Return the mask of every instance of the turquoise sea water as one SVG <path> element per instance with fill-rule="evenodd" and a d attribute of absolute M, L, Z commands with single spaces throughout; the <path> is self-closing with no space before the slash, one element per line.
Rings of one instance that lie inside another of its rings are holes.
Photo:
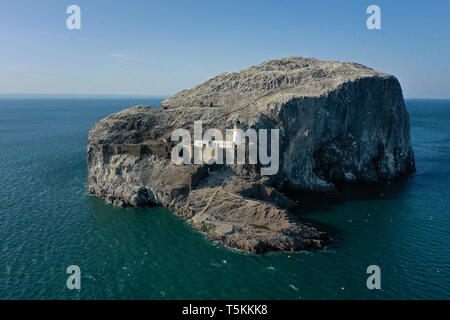
<path fill-rule="evenodd" d="M 86 195 L 86 151 L 87 133 L 95 122 L 114 112 L 134 104 L 159 104 L 159 100 L 111 99 L 0 99 L 0 299 L 314 299 L 409 299 L 450 298 L 450 195 L 450 100 L 408 100 L 407 105 L 412 119 L 412 142 L 416 157 L 417 173 L 388 185 L 374 186 L 342 187 L 340 194 L 327 195 L 295 194 L 301 205 L 298 213 L 304 220 L 329 232 L 334 240 L 326 250 L 317 252 L 246 254 L 231 250 L 209 240 L 164 208 L 132 209 L 115 209 L 100 199 Z M 366 267 L 373 264 L 380 266 L 382 290 L 369 291 L 366 286 Z M 81 267 L 81 290 L 70 291 L 66 287 L 66 267 L 74 264 Z"/>

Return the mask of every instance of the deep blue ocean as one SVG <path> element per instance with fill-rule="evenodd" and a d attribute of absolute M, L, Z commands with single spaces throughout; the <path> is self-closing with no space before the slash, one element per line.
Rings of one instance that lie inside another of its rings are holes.
<path fill-rule="evenodd" d="M 303 220 L 329 232 L 333 240 L 326 250 L 315 252 L 248 254 L 225 248 L 190 228 L 187 223 L 164 208 L 130 209 L 116 209 L 97 198 L 87 195 L 86 145 L 88 132 L 94 123 L 114 112 L 135 104 L 159 105 L 160 99 L 11 99 L 1 98 L 0 103 L 0 299 L 402 299 L 450 299 L 450 100 L 406 100 L 411 117 L 412 143 L 416 158 L 417 173 L 386 185 L 342 187 L 339 194 L 327 195 L 301 194 L 294 195 L 300 202 L 298 213 Z M 377 264 L 381 269 L 381 290 L 368 290 L 366 286 L 366 267 Z M 81 269 L 81 290 L 66 289 L 66 267 L 77 264 Z"/>

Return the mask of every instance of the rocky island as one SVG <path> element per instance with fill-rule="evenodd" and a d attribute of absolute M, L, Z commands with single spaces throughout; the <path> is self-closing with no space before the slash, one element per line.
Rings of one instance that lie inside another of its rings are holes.
<path fill-rule="evenodd" d="M 328 239 L 325 233 L 303 223 L 290 210 L 296 203 L 283 194 L 283 190 L 316 191 L 333 191 L 336 182 L 367 183 L 387 181 L 415 171 L 414 155 L 410 143 L 410 124 L 400 84 L 394 76 L 380 72 L 356 63 L 325 61 L 310 58 L 290 57 L 271 61 L 236 72 L 221 74 L 192 89 L 185 90 L 163 101 L 160 107 L 137 106 L 115 113 L 95 124 L 89 133 L 87 150 L 88 166 L 88 193 L 102 197 L 116 207 L 158 205 L 167 207 L 211 238 L 231 247 L 256 253 L 274 250 L 289 251 L 322 248 Z M 224 131 L 239 122 L 242 129 L 279 129 L 279 169 L 277 175 L 261 176 L 261 166 L 252 164 L 175 164 L 170 157 L 174 144 L 170 139 L 173 131 L 180 128 L 193 131 L 194 121 L 202 120 L 203 129 L 216 128 Z"/>

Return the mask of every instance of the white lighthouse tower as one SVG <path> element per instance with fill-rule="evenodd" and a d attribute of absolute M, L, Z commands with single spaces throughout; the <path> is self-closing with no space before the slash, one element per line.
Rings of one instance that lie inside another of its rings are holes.
<path fill-rule="evenodd" d="M 234 127 L 233 132 L 233 144 L 237 146 L 242 145 L 244 142 L 243 132 L 239 127 L 240 122 L 241 121 L 237 120 Z"/>

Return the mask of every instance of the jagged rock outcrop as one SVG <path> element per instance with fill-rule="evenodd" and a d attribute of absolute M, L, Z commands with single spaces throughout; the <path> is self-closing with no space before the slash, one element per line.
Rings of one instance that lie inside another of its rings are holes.
<path fill-rule="evenodd" d="M 312 227 L 302 225 L 289 209 L 294 203 L 277 190 L 288 188 L 312 191 L 326 191 L 334 188 L 334 182 L 374 182 L 393 179 L 415 170 L 414 157 L 410 143 L 410 124 L 400 85 L 395 77 L 354 63 L 321 61 L 315 59 L 291 57 L 267 62 L 238 72 L 222 74 L 192 89 L 183 91 L 162 102 L 160 109 L 147 106 L 136 106 L 114 114 L 96 124 L 89 133 L 88 150 L 88 175 L 89 193 L 98 195 L 117 206 L 141 206 L 156 204 L 168 207 L 187 220 L 196 228 L 229 246 L 253 252 L 272 250 L 296 250 L 323 247 L 326 236 Z M 280 169 L 277 175 L 261 178 L 258 166 L 237 165 L 225 166 L 191 165 L 177 166 L 170 159 L 172 144 L 169 138 L 173 130 L 183 128 L 192 131 L 195 120 L 203 120 L 203 129 L 216 128 L 223 131 L 239 120 L 242 128 L 269 129 L 280 129 Z"/>

